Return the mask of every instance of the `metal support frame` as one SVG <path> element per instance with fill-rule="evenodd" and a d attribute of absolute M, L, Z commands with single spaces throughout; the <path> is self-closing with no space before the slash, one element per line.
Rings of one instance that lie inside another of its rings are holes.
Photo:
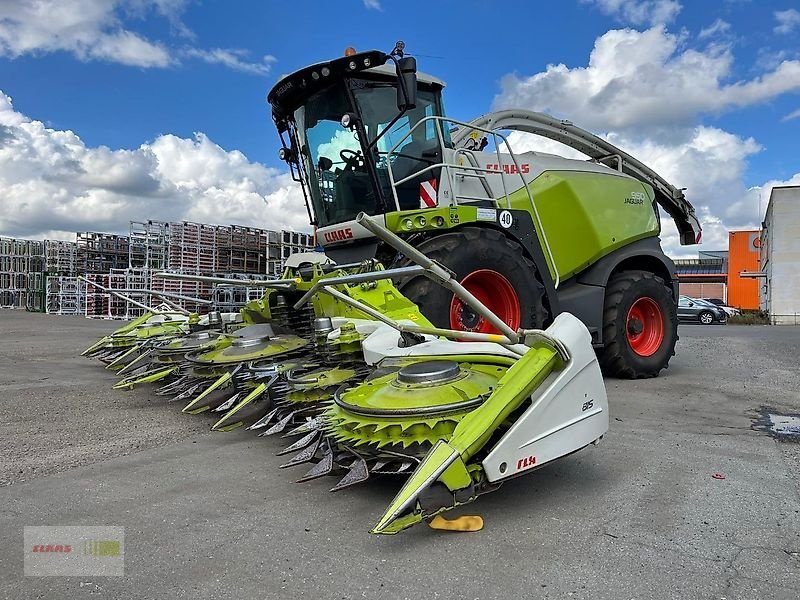
<path fill-rule="evenodd" d="M 409 244 L 404 240 L 378 223 L 372 218 L 362 212 L 356 218 L 356 223 L 362 226 L 404 255 L 404 256 L 424 269 L 423 274 L 451 291 L 466 304 L 489 322 L 506 336 L 510 343 L 519 343 L 519 337 L 517 332 L 490 310 L 478 299 L 462 285 L 458 282 L 451 272 Z"/>
<path fill-rule="evenodd" d="M 130 290 L 117 290 L 106 287 L 79 275 L 78 279 L 109 294 L 113 295 L 121 299 L 156 315 L 163 314 L 173 314 L 175 311 L 162 311 L 139 302 L 121 293 Z M 178 307 L 167 299 L 167 296 L 177 297 L 202 304 L 211 304 L 211 301 L 205 300 L 174 294 L 149 290 L 133 290 L 138 293 L 149 293 L 160 297 L 169 305 L 175 307 L 178 312 L 186 315 L 191 314 L 188 310 Z"/>
<path fill-rule="evenodd" d="M 423 334 L 465 341 L 499 343 L 521 357 L 521 352 L 513 347 L 521 342 L 531 347 L 536 342 L 547 344 L 554 348 L 566 363 L 570 360 L 569 352 L 561 341 L 549 335 L 546 331 L 534 329 L 515 331 L 511 328 L 460 284 L 450 272 L 362 212 L 357 216 L 356 221 L 417 264 L 413 266 L 320 279 L 293 307 L 298 309 L 308 302 L 314 293 L 325 293 L 400 332 Z M 500 330 L 503 334 L 492 334 L 422 326 L 396 321 L 333 287 L 337 285 L 374 281 L 412 275 L 423 275 L 444 286 Z"/>
<path fill-rule="evenodd" d="M 441 124 L 447 123 L 474 131 L 479 131 L 493 138 L 498 165 L 504 163 L 502 156 L 508 156 L 515 167 L 521 183 L 521 189 L 525 190 L 532 209 L 534 224 L 541 238 L 546 253 L 554 273 L 554 287 L 558 288 L 560 280 L 555 264 L 555 259 L 540 217 L 534 198 L 521 170 L 520 165 L 506 137 L 495 129 L 484 128 L 480 124 L 463 122 L 451 118 L 434 115 L 422 118 L 387 151 L 386 162 L 391 187 L 397 212 L 401 210 L 396 186 L 437 169 L 441 169 L 447 178 L 451 193 L 453 205 L 458 205 L 453 170 L 458 171 L 458 175 L 464 177 L 475 177 L 483 180 L 485 189 L 488 185 L 483 174 L 500 175 L 505 201 L 505 208 L 511 209 L 509 190 L 502 172 L 470 164 L 454 164 L 443 162 L 427 166 L 398 181 L 394 179 L 391 157 L 413 133 L 419 127 L 426 126 L 428 122 L 432 122 L 443 154 L 446 146 Z M 461 196 L 462 200 L 472 201 L 479 200 L 488 200 L 500 204 L 494 197 L 481 198 Z M 454 157 L 465 153 L 464 149 L 456 149 Z M 501 146 L 505 146 L 507 153 L 500 153 Z"/>
<path fill-rule="evenodd" d="M 265 280 L 243 279 L 237 279 L 196 275 L 188 274 L 164 272 L 154 273 L 154 276 L 169 279 L 174 279 L 190 281 L 197 281 L 237 286 L 247 285 L 251 285 L 255 287 L 272 288 L 288 288 L 293 289 L 297 283 L 297 279 L 271 279 Z"/>

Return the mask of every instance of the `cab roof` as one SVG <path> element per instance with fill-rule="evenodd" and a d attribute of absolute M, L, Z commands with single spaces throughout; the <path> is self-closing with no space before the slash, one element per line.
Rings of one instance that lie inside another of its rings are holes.
<path fill-rule="evenodd" d="M 282 77 L 269 92 L 267 100 L 271 106 L 274 119 L 279 122 L 284 119 L 305 102 L 307 98 L 318 91 L 327 87 L 333 82 L 355 74 L 367 74 L 382 79 L 391 80 L 396 79 L 396 72 L 392 63 L 385 64 L 389 57 L 382 51 L 373 50 L 338 58 L 330 61 L 314 64 Z M 417 72 L 417 79 L 419 83 L 441 89 L 445 86 L 443 81 L 433 76 Z"/>

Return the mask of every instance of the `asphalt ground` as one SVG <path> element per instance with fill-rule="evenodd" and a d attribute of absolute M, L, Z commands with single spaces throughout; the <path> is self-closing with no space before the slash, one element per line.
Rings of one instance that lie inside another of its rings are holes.
<path fill-rule="evenodd" d="M 208 418 L 185 415 L 143 387 L 130 392 L 112 391 L 113 375 L 78 352 L 119 323 L 0 310 L 0 598 L 238 598 L 428 598 L 757 599 L 800 598 L 800 444 L 780 441 L 752 427 L 764 406 L 775 412 L 800 414 L 800 328 L 681 325 L 677 355 L 661 378 L 643 381 L 607 380 L 612 425 L 605 441 L 506 485 L 467 508 L 485 518 L 485 530 L 472 534 L 447 534 L 419 526 L 391 538 L 367 534 L 399 487 L 397 480 L 379 480 L 334 494 L 326 492 L 335 479 L 294 484 L 305 469 L 279 470 L 279 440 L 257 438 L 246 432 L 210 433 Z M 125 577 L 23 577 L 23 529 L 24 525 L 116 525 L 125 527 Z"/>

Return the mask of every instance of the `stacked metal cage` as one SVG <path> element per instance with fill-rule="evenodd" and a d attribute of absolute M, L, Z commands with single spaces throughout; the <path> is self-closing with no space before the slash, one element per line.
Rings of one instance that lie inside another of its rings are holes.
<path fill-rule="evenodd" d="M 45 299 L 45 283 L 43 274 L 45 261 L 45 247 L 42 241 L 2 237 L 0 241 L 0 308 L 6 308 L 25 309 L 40 312 L 44 309 Z"/>
<path fill-rule="evenodd" d="M 275 231 L 236 225 L 221 226 L 189 222 L 149 221 L 131 221 L 128 236 L 94 232 L 77 233 L 75 242 L 52 240 L 40 241 L 0 238 L 0 307 L 26 309 L 64 315 L 84 315 L 91 318 L 131 319 L 143 314 L 142 305 L 158 304 L 160 300 L 147 290 L 161 291 L 207 301 L 199 304 L 186 298 L 171 298 L 173 302 L 190 311 L 204 312 L 212 308 L 226 311 L 235 310 L 262 295 L 264 289 L 251 285 L 214 287 L 207 282 L 179 280 L 157 276 L 163 271 L 204 276 L 229 276 L 234 273 L 250 279 L 280 275 L 285 259 L 293 253 L 310 249 L 313 239 L 307 234 L 289 231 Z M 129 300 L 122 299 L 108 290 L 117 290 Z M 101 286 L 86 284 L 81 277 Z"/>

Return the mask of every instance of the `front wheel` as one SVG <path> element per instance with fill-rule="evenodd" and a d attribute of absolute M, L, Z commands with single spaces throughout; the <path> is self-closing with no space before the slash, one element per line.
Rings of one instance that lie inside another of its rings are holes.
<path fill-rule="evenodd" d="M 636 270 L 617 273 L 610 278 L 606 290 L 603 320 L 603 348 L 599 351 L 600 364 L 607 375 L 631 379 L 655 377 L 662 369 L 667 367 L 677 341 L 677 309 L 672 295 L 663 280 L 650 272 Z"/>
<path fill-rule="evenodd" d="M 453 271 L 463 286 L 513 329 L 542 327 L 547 313 L 544 304 L 544 286 L 538 281 L 535 265 L 524 254 L 523 247 L 497 230 L 487 228 L 465 227 L 427 239 L 419 245 L 419 249 L 428 256 Z M 436 326 L 457 330 L 484 333 L 498 333 L 493 325 L 471 309 L 448 290 L 423 276 L 416 276 L 399 284 L 400 291 L 418 305 L 421 312 Z"/>
<path fill-rule="evenodd" d="M 704 311 L 699 314 L 699 321 L 704 325 L 709 325 L 713 323 L 714 318 L 711 312 L 707 311 Z"/>

